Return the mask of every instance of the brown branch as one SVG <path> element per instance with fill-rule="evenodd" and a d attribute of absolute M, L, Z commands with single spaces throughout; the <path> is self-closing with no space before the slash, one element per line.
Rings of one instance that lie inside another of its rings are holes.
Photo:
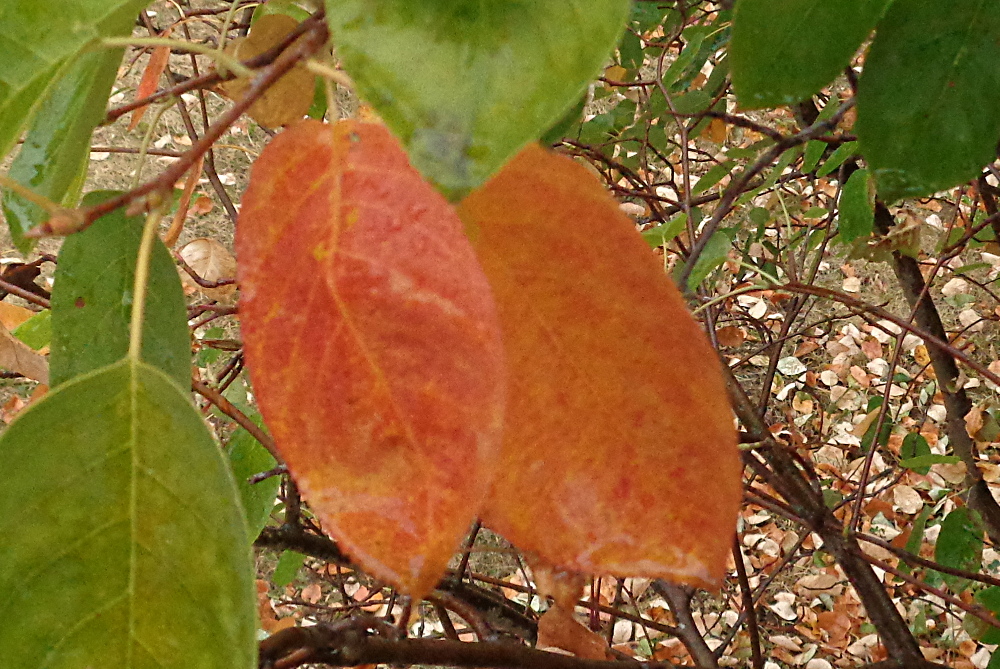
<path fill-rule="evenodd" d="M 990 537 L 995 543 L 1000 543 L 1000 507 L 991 495 L 979 469 L 975 445 L 966 428 L 964 418 L 974 405 L 963 387 L 958 386 L 959 372 L 955 359 L 960 358 L 969 365 L 968 359 L 956 355 L 956 349 L 945 345 L 947 334 L 937 309 L 915 259 L 893 250 L 892 255 L 893 270 L 909 304 L 913 311 L 914 319 L 920 328 L 931 336 L 925 337 L 926 347 L 946 405 L 946 430 L 951 448 L 962 460 L 966 468 L 965 484 L 968 488 L 967 504 L 980 514 Z M 895 225 L 894 217 L 883 202 L 875 201 L 875 229 L 881 235 L 887 235 Z M 984 375 L 996 384 L 996 375 Z"/>
<path fill-rule="evenodd" d="M 687 259 L 677 277 L 677 282 L 682 290 L 686 290 L 687 281 L 699 257 L 722 221 L 731 211 L 737 199 L 744 191 L 750 180 L 774 162 L 783 152 L 824 134 L 836 127 L 842 116 L 855 104 L 852 98 L 843 104 L 829 120 L 817 123 L 800 132 L 777 141 L 773 146 L 752 165 L 746 169 L 728 186 L 710 218 L 702 227 L 698 238 L 693 244 Z"/>
<path fill-rule="evenodd" d="M 928 593 L 938 597 L 969 614 L 978 618 L 992 627 L 1000 629 L 1000 622 L 988 610 L 978 605 L 967 604 L 959 598 L 939 588 L 934 587 L 898 569 L 883 561 L 868 555 L 861 553 L 864 558 L 873 565 Z"/>
<path fill-rule="evenodd" d="M 962 578 L 994 586 L 1000 587 L 1000 579 L 987 575 L 945 566 L 931 560 L 926 559 L 895 546 L 890 542 L 874 536 L 858 532 L 853 535 L 862 541 L 877 545 L 893 553 L 905 562 Z"/>
<path fill-rule="evenodd" d="M 666 599 L 677 621 L 678 636 L 696 663 L 705 667 L 717 668 L 719 666 L 715 656 L 699 632 L 691 611 L 690 602 L 693 591 L 688 587 L 657 579 L 651 584 L 655 591 Z"/>
<path fill-rule="evenodd" d="M 50 301 L 46 298 L 24 289 L 19 286 L 2 279 L 0 279 L 0 289 L 46 309 L 51 308 Z"/>
<path fill-rule="evenodd" d="M 214 405 L 222 412 L 228 416 L 249 433 L 280 463 L 283 461 L 272 438 L 259 426 L 236 407 L 218 391 L 208 386 L 197 379 L 192 379 L 192 387 L 196 392 Z"/>
<path fill-rule="evenodd" d="M 102 216 L 120 207 L 136 202 L 141 198 L 172 189 L 174 184 L 271 85 L 303 59 L 322 47 L 329 37 L 324 22 L 310 19 L 303 23 L 313 23 L 307 37 L 284 52 L 270 65 L 263 67 L 252 81 L 245 96 L 219 117 L 183 157 L 170 166 L 156 178 L 129 191 L 88 208 L 67 211 L 65 217 L 56 217 L 28 231 L 25 236 L 34 238 L 48 236 L 70 234 L 84 229 Z"/>
<path fill-rule="evenodd" d="M 365 664 L 415 665 L 524 669 L 659 669 L 672 669 L 680 665 L 664 662 L 603 661 L 584 659 L 535 649 L 511 642 L 499 641 L 468 643 L 450 640 L 401 638 L 389 639 L 369 633 L 351 620 L 330 624 L 321 624 L 307 628 L 293 628 L 277 633 L 262 643 L 259 669 L 289 669 L 311 663 L 320 663 L 335 666 L 355 666 Z"/>
<path fill-rule="evenodd" d="M 776 442 L 743 388 L 733 375 L 731 370 L 723 364 L 722 370 L 733 409 L 751 440 L 764 445 L 754 451 L 762 459 L 758 460 L 749 453 L 747 460 L 790 504 L 793 511 L 809 521 L 810 528 L 822 538 L 825 550 L 835 558 L 857 593 L 890 656 L 897 658 L 898 662 L 920 666 L 925 662 L 919 647 L 909 628 L 879 579 L 863 557 L 855 539 L 844 535 L 844 527 L 826 506 L 822 496 L 790 454 Z"/>

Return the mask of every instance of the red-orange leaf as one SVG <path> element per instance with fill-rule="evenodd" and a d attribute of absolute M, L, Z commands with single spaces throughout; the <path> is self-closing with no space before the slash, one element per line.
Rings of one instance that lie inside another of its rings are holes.
<path fill-rule="evenodd" d="M 381 125 L 347 122 L 331 125 L 304 120 L 277 136 L 255 163 L 236 232 L 241 291 L 240 312 L 247 357 L 261 410 L 286 463 L 325 530 L 367 571 L 419 597 L 432 588 L 480 506 L 499 447 L 505 393 L 501 338 L 490 290 L 453 208 L 410 166 L 398 142 Z"/>
<path fill-rule="evenodd" d="M 715 354 L 658 261 L 598 181 L 579 163 L 530 145 L 489 182 L 458 206 L 494 291 L 505 339 L 509 390 L 503 454 L 482 520 L 520 547 L 557 566 L 581 572 L 665 577 L 694 584 L 712 584 L 721 579 L 734 531 L 739 500 L 741 467 L 733 423 Z"/>
<path fill-rule="evenodd" d="M 159 46 L 153 48 L 148 62 L 136 91 L 135 100 L 142 99 L 149 96 L 157 90 L 159 80 L 167 65 L 171 49 L 167 46 Z M 137 126 L 149 105 L 143 105 L 132 112 L 128 130 L 132 130 Z"/>

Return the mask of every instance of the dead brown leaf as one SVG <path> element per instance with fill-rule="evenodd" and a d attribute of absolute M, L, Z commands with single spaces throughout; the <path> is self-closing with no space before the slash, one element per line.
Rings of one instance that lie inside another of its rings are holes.
<path fill-rule="evenodd" d="M 178 253 L 188 265 L 198 276 L 206 281 L 215 282 L 234 279 L 236 275 L 236 260 L 230 251 L 218 241 L 210 238 L 198 238 L 184 245 Z M 201 287 L 182 268 L 180 272 L 186 292 L 199 292 L 212 299 L 222 301 L 230 299 L 236 291 L 236 284 L 231 284 L 215 287 Z"/>
<path fill-rule="evenodd" d="M 21 374 L 30 379 L 38 381 L 44 384 L 48 383 L 48 360 L 9 333 L 6 329 L 0 328 L 0 368 Z"/>

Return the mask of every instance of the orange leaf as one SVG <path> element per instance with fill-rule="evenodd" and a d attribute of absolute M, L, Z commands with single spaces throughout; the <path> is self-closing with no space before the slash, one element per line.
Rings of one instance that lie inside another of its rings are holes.
<path fill-rule="evenodd" d="M 170 48 L 166 46 L 159 46 L 153 48 L 139 85 L 136 91 L 135 99 L 139 100 L 149 96 L 157 90 L 160 78 L 168 63 L 170 52 Z M 133 110 L 127 131 L 133 131 L 143 117 L 148 105 L 144 105 Z"/>
<path fill-rule="evenodd" d="M 288 466 L 325 530 L 367 571 L 420 597 L 433 587 L 480 506 L 499 447 L 505 393 L 501 338 L 489 287 L 452 207 L 410 166 L 400 145 L 383 126 L 343 121 L 333 125 L 304 120 L 274 138 L 254 166 L 237 228 L 242 325 L 247 357 L 262 413 Z"/>
<path fill-rule="evenodd" d="M 502 458 L 482 520 L 518 546 L 561 568 L 591 573 L 662 577 L 703 585 L 720 581 L 731 545 L 740 497 L 741 466 L 730 412 L 715 353 L 650 250 L 598 181 L 574 161 L 533 145 L 526 148 L 485 185 L 458 206 L 494 291 L 506 345 L 509 391 Z"/>
<path fill-rule="evenodd" d="M 579 623 L 573 616 L 571 612 L 560 605 L 555 605 L 546 611 L 539 619 L 536 647 L 540 649 L 554 648 L 569 652 L 580 658 L 598 660 L 610 659 L 607 651 L 608 645 L 604 638 Z"/>

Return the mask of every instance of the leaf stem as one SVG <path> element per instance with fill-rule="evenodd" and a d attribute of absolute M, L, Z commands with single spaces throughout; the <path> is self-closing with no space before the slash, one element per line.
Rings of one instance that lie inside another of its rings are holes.
<path fill-rule="evenodd" d="M 37 193 L 13 179 L 6 174 L 0 174 L 0 187 L 8 189 L 25 199 L 45 210 L 48 214 L 53 215 L 62 213 L 66 210 L 57 203 Z"/>
<path fill-rule="evenodd" d="M 137 256 L 133 292 L 133 303 L 130 324 L 130 333 L 128 357 L 133 363 L 141 360 L 142 341 L 144 316 L 150 265 L 153 245 L 162 217 L 162 211 L 158 206 L 147 215 Z"/>
<path fill-rule="evenodd" d="M 251 79 L 255 76 L 255 72 L 244 65 L 237 59 L 210 46 L 187 41 L 160 37 L 148 37 L 144 38 L 130 37 L 108 37 L 101 40 L 101 45 L 109 48 L 132 47 L 153 47 L 166 46 L 172 49 L 190 52 L 207 56 L 215 60 L 218 66 L 224 67 L 240 77 Z"/>

